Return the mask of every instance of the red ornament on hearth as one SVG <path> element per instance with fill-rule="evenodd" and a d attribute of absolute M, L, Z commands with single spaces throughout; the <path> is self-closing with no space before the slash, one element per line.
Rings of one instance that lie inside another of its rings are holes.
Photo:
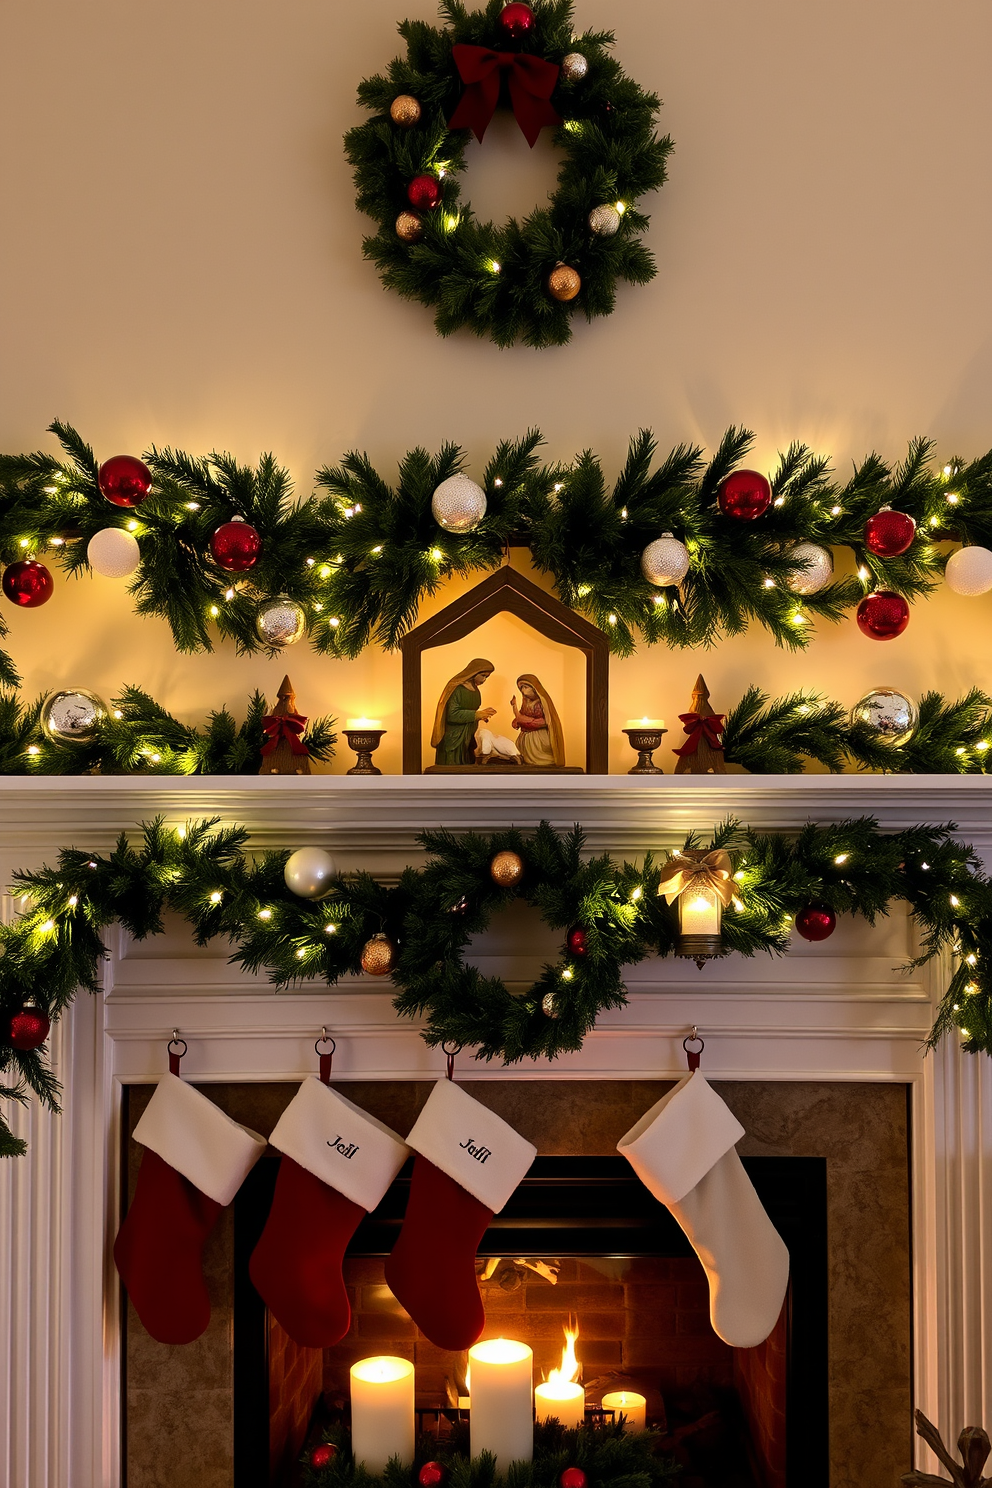
<path fill-rule="evenodd" d="M 444 1467 L 438 1461 L 429 1461 L 420 1468 L 418 1475 L 419 1488 L 439 1488 L 444 1481 L 445 1475 Z"/>
<path fill-rule="evenodd" d="M 795 923 L 798 932 L 806 941 L 816 942 L 824 940 L 832 934 L 836 926 L 836 915 L 831 907 L 823 903 L 813 901 L 796 914 Z"/>
<path fill-rule="evenodd" d="M 560 1488 L 587 1488 L 587 1475 L 583 1470 L 577 1467 L 569 1467 L 562 1472 L 559 1479 Z"/>
<path fill-rule="evenodd" d="M 856 617 L 858 625 L 864 635 L 874 639 L 885 640 L 901 635 L 909 623 L 909 605 L 904 597 L 891 591 L 881 590 L 866 596 L 859 604 Z"/>
<path fill-rule="evenodd" d="M 311 1468 L 320 1469 L 329 1465 L 338 1454 L 338 1447 L 332 1443 L 323 1443 L 313 1448 L 310 1453 L 309 1461 Z"/>
<path fill-rule="evenodd" d="M 228 572 L 242 572 L 254 566 L 260 556 L 262 548 L 262 540 L 258 530 L 242 518 L 238 517 L 217 527 L 210 540 L 210 551 L 217 565 Z"/>
<path fill-rule="evenodd" d="M 750 470 L 739 470 L 734 472 L 721 483 L 717 498 L 720 511 L 725 515 L 739 521 L 752 521 L 763 515 L 771 504 L 772 494 L 770 483 L 764 475 Z"/>
<path fill-rule="evenodd" d="M 106 461 L 100 466 L 98 474 L 98 485 L 101 492 L 108 501 L 119 507 L 132 508 L 139 506 L 150 494 L 152 479 L 151 471 L 140 459 L 127 455 L 118 455 Z"/>
<path fill-rule="evenodd" d="M 54 585 L 51 573 L 44 565 L 34 560 L 23 560 L 11 564 L 4 570 L 0 585 L 5 596 L 13 603 L 23 608 L 34 608 L 46 603 L 52 596 Z"/>
<path fill-rule="evenodd" d="M 588 934 L 584 928 L 576 926 L 569 929 L 567 933 L 566 942 L 568 951 L 573 955 L 584 958 L 588 953 Z"/>
<path fill-rule="evenodd" d="M 418 210 L 432 210 L 439 205 L 441 198 L 441 189 L 439 181 L 432 175 L 425 174 L 414 177 L 407 187 L 407 196 L 411 205 Z"/>
<path fill-rule="evenodd" d="M 51 1024 L 50 1020 L 40 1009 L 33 1007 L 25 1007 L 16 1012 L 9 1018 L 7 1030 L 7 1041 L 13 1048 L 23 1052 L 35 1051 L 44 1044 L 49 1035 Z"/>
<path fill-rule="evenodd" d="M 865 546 L 876 556 L 883 558 L 893 558 L 906 553 L 911 546 L 916 532 L 916 522 L 910 515 L 885 507 L 866 521 L 864 533 Z"/>
<path fill-rule="evenodd" d="M 509 39 L 516 41 L 521 40 L 534 30 L 535 16 L 530 6 L 518 0 L 513 0 L 505 5 L 499 17 L 500 28 Z"/>

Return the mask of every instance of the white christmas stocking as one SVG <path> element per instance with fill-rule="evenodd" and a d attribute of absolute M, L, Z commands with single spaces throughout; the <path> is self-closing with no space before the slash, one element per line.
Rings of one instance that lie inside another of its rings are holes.
<path fill-rule="evenodd" d="M 737 1156 L 736 1147 L 745 1130 L 698 1070 L 687 1075 L 643 1116 L 617 1145 L 651 1193 L 669 1208 L 690 1241 L 705 1270 L 709 1284 L 711 1321 L 716 1334 L 733 1347 L 754 1347 L 768 1337 L 778 1320 L 788 1284 L 789 1260 L 787 1248 L 768 1217 Z"/>

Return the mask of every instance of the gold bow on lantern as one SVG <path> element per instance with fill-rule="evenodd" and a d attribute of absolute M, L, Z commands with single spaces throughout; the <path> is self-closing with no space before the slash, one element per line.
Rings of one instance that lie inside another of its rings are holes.
<path fill-rule="evenodd" d="M 733 867 L 729 854 L 723 849 L 708 851 L 686 849 L 676 852 L 668 861 L 661 875 L 658 892 L 671 904 L 690 887 L 713 889 L 725 909 L 730 905 L 733 895 L 732 879 Z"/>

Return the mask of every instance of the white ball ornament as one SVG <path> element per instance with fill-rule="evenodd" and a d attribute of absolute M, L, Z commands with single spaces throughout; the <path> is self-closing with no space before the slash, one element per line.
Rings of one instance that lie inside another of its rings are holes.
<path fill-rule="evenodd" d="M 487 507 L 487 499 L 484 490 L 466 475 L 459 473 L 448 478 L 437 487 L 432 497 L 432 512 L 439 525 L 447 531 L 462 534 L 473 531 L 484 518 Z"/>
<path fill-rule="evenodd" d="M 300 898 L 316 899 L 323 897 L 329 890 L 337 872 L 334 858 L 322 849 L 310 847 L 300 849 L 292 853 L 285 866 L 284 876 L 287 887 Z"/>
<path fill-rule="evenodd" d="M 968 546 L 955 551 L 948 559 L 945 570 L 945 581 L 954 594 L 974 598 L 992 589 L 992 551 L 982 546 Z"/>
<path fill-rule="evenodd" d="M 823 589 L 831 582 L 833 575 L 833 560 L 830 551 L 821 545 L 811 542 L 800 542 L 791 549 L 788 555 L 790 561 L 803 566 L 802 570 L 795 573 L 787 579 L 787 586 L 794 593 L 801 595 L 812 595 Z"/>
<path fill-rule="evenodd" d="M 666 587 L 680 584 L 690 568 L 690 556 L 685 545 L 669 531 L 648 545 L 642 553 L 641 562 L 642 573 L 649 583 L 657 587 Z"/>
<path fill-rule="evenodd" d="M 122 528 L 109 527 L 96 532 L 87 545 L 87 559 L 91 568 L 103 577 L 118 579 L 131 575 L 139 566 L 141 555 L 139 545 L 133 534 Z"/>
<path fill-rule="evenodd" d="M 565 55 L 560 66 L 560 75 L 564 81 L 580 81 L 587 75 L 589 67 L 588 60 L 584 54 L 577 52 L 572 52 Z"/>

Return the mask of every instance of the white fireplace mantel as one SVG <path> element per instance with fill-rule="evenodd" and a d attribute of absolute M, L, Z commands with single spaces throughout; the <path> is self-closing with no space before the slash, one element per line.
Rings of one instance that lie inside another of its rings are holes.
<path fill-rule="evenodd" d="M 32 1106 L 12 1123 L 32 1144 L 27 1158 L 0 1164 L 0 1482 L 18 1488 L 116 1488 L 120 1481 L 119 1290 L 109 1253 L 118 1210 L 121 1093 L 126 1083 L 156 1079 L 164 1066 L 163 1041 L 177 1025 L 190 1043 L 183 1073 L 196 1080 L 296 1080 L 313 1068 L 313 1037 L 325 1023 L 338 1039 L 334 1076 L 344 1079 L 427 1079 L 439 1073 L 438 1057 L 392 1009 L 388 987 L 366 978 L 348 978 L 332 989 L 312 982 L 283 993 L 230 965 L 226 942 L 198 950 L 179 922 L 141 944 L 112 931 L 102 997 L 81 996 L 52 1037 L 53 1061 L 65 1086 L 64 1115 L 56 1119 Z M 903 973 L 913 949 L 912 923 L 900 906 L 874 930 L 847 918 L 821 947 L 798 943 L 785 958 L 729 958 L 699 973 L 691 963 L 651 959 L 628 970 L 628 1007 L 605 1015 L 578 1055 L 513 1068 L 511 1078 L 668 1078 L 682 1067 L 681 1039 L 694 1023 L 706 1036 L 706 1074 L 717 1079 L 889 1080 L 907 1084 L 912 1091 L 916 1403 L 951 1429 L 992 1419 L 992 1318 L 984 1301 L 992 1290 L 992 1200 L 986 1180 L 992 1144 L 992 1063 L 949 1044 L 927 1059 L 920 1050 L 947 967 Z M 479 783 L 460 777 L 161 778 L 0 779 L 0 879 L 51 860 L 63 845 L 105 852 L 119 834 L 159 815 L 173 823 L 210 816 L 248 828 L 251 848 L 325 845 L 345 872 L 361 867 L 387 879 L 421 856 L 415 838 L 425 828 L 490 831 L 513 824 L 526 830 L 544 817 L 561 829 L 580 822 L 590 851 L 631 858 L 676 844 L 691 826 L 703 830 L 730 814 L 760 829 L 794 831 L 806 822 L 870 815 L 887 831 L 920 822 L 956 822 L 959 836 L 992 862 L 992 778 L 926 777 L 568 777 L 561 780 L 500 775 Z M 482 969 L 529 982 L 545 953 L 533 921 L 526 924 L 536 943 L 520 955 L 521 926 L 480 940 L 473 956 Z M 504 1079 L 504 1071 L 462 1059 L 460 1078 Z"/>

